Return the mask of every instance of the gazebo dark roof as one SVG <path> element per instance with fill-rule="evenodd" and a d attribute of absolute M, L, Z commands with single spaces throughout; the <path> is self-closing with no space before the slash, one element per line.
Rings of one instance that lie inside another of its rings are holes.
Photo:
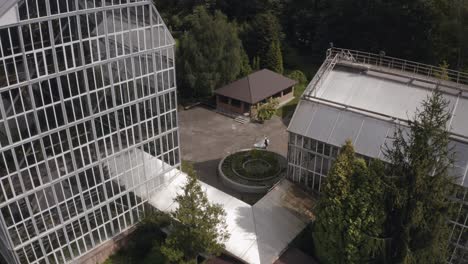
<path fill-rule="evenodd" d="M 264 69 L 253 73 L 245 77 L 216 90 L 215 94 L 239 100 L 251 104 L 257 103 L 296 84 L 298 82 L 266 69 Z"/>

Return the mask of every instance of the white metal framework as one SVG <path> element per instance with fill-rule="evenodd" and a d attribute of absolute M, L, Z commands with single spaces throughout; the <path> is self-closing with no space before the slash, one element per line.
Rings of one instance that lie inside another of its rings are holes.
<path fill-rule="evenodd" d="M 404 129 L 419 105 L 433 89 L 439 88 L 448 102 L 452 117 L 448 125 L 451 140 L 450 147 L 455 151 L 455 162 L 449 173 L 455 177 L 456 193 L 451 198 L 453 202 L 453 214 L 448 222 L 451 234 L 449 247 L 450 253 L 447 263 L 468 263 L 468 74 L 454 71 L 446 71 L 438 67 L 362 52 L 338 49 L 330 49 L 322 66 L 304 93 L 300 101 L 288 128 L 289 134 L 288 159 L 288 177 L 312 191 L 319 192 L 326 181 L 326 176 L 333 161 L 336 157 L 340 147 L 348 139 L 352 140 L 357 153 L 366 159 L 377 158 L 385 160 L 383 150 L 385 145 L 391 145 L 394 132 L 397 125 Z M 442 74 L 450 80 L 436 78 Z"/>
<path fill-rule="evenodd" d="M 140 217 L 149 194 L 163 183 L 165 172 L 180 165 L 179 142 L 177 123 L 174 57 L 174 41 L 150 0 L 20 0 L 14 7 L 18 20 L 0 26 L 0 251 L 8 263 L 65 263 L 74 260 L 134 225 Z M 147 169 L 148 156 L 161 161 L 162 169 L 157 173 L 149 173 Z"/>

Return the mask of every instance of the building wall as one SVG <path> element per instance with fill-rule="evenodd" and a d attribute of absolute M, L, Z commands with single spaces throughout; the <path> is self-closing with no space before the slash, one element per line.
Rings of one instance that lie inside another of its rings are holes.
<path fill-rule="evenodd" d="M 281 92 L 276 98 L 279 100 L 280 104 L 289 100 L 293 98 L 294 96 L 294 87 L 291 87 Z"/>
<path fill-rule="evenodd" d="M 121 233 L 115 237 L 113 239 L 103 243 L 96 248 L 88 252 L 76 260 L 76 263 L 85 264 L 99 264 L 103 263 L 111 256 L 116 253 L 120 250 L 124 250 L 128 245 L 131 238 L 131 234 L 135 229 L 137 227 L 134 227 Z"/>
<path fill-rule="evenodd" d="M 327 175 L 333 162 L 336 158 L 338 154 L 339 148 L 334 146 L 299 135 L 293 133 L 289 133 L 288 155 L 288 172 L 287 177 L 293 181 L 301 185 L 312 192 L 320 193 L 321 187 L 325 184 Z"/>
<path fill-rule="evenodd" d="M 289 133 L 288 152 L 288 173 L 287 177 L 311 192 L 319 193 L 326 182 L 326 177 L 331 167 L 339 152 L 339 148 L 313 139 L 292 133 Z M 448 222 L 450 233 L 449 256 L 448 263 L 457 264 L 468 263 L 468 189 L 457 185 L 455 194 L 452 198 L 453 202 L 453 214 Z M 362 158 L 370 160 L 367 156 Z"/>
<path fill-rule="evenodd" d="M 107 241 L 132 228 L 142 215 L 148 194 L 162 185 L 164 172 L 180 165 L 179 138 L 177 126 L 176 97 L 173 40 L 150 0 L 92 1 L 73 0 L 65 1 L 60 0 L 40 1 L 20 1 L 19 13 L 20 23 L 0 26 L 0 159 L 0 239 L 7 244 L 6 252 L 0 251 L 12 263 L 65 263 L 73 261 Z M 160 171 L 149 174 L 145 169 L 150 156 L 164 162 Z"/>
<path fill-rule="evenodd" d="M 230 100 L 228 103 L 222 101 L 220 96 L 218 94 L 216 97 L 217 110 L 224 112 L 236 113 L 242 115 L 242 114 L 250 112 L 250 105 L 244 102 L 240 102 L 240 104 L 238 107 L 229 103 L 233 99 L 227 99 Z"/>
<path fill-rule="evenodd" d="M 232 105 L 232 99 L 218 95 L 216 95 L 216 106 L 219 111 L 235 113 L 240 114 L 250 113 L 251 108 L 250 104 L 241 101 L 239 106 Z M 279 99 L 278 100 L 280 104 L 285 102 L 293 98 L 294 96 L 294 87 L 291 87 L 273 96 L 262 101 L 262 102 L 266 102 L 271 98 Z"/>

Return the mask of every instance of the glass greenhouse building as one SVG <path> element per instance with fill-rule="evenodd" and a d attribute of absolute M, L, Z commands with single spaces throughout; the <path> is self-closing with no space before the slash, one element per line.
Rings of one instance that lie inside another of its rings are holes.
<path fill-rule="evenodd" d="M 174 41 L 160 17 L 151 0 L 1 0 L 0 5 L 0 243 L 0 252 L 8 263 L 64 263 L 74 261 L 96 247 L 132 227 L 141 216 L 149 195 L 165 181 L 165 173 L 180 164 L 177 123 L 174 57 Z"/>
<path fill-rule="evenodd" d="M 457 190 L 452 198 L 455 204 L 455 213 L 449 221 L 451 235 L 450 242 L 450 256 L 447 263 L 468 263 L 468 74 L 454 71 L 447 72 L 450 81 L 445 81 L 434 77 L 442 75 L 443 70 L 437 67 L 363 52 L 337 49 L 329 49 L 327 53 L 326 59 L 302 96 L 288 129 L 289 133 L 288 162 L 288 177 L 313 192 L 319 193 L 326 180 L 332 162 L 336 157 L 340 148 L 347 139 L 351 139 L 358 154 L 366 159 L 375 158 L 385 160 L 383 152 L 385 144 L 391 145 L 391 138 L 397 126 L 407 129 L 405 126 L 425 98 L 437 87 L 442 91 L 451 111 L 452 117 L 450 121 L 451 143 L 455 153 L 455 162 L 451 172 L 456 178 Z"/>

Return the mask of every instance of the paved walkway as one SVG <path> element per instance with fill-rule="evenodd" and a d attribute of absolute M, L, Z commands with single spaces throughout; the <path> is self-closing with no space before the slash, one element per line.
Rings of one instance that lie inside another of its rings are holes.
<path fill-rule="evenodd" d="M 221 159 L 229 154 L 242 149 L 250 148 L 265 135 L 270 138 L 270 145 L 268 149 L 277 152 L 286 157 L 287 153 L 287 128 L 282 119 L 276 116 L 272 119 L 262 124 L 251 123 L 243 124 L 238 123 L 231 118 L 225 116 L 203 107 L 196 107 L 189 110 L 179 111 L 179 123 L 180 131 L 182 159 L 193 162 L 199 177 L 202 181 L 225 192 L 249 203 L 259 199 L 253 195 L 243 195 L 235 192 L 227 188 L 222 184 L 217 175 L 217 167 Z"/>

